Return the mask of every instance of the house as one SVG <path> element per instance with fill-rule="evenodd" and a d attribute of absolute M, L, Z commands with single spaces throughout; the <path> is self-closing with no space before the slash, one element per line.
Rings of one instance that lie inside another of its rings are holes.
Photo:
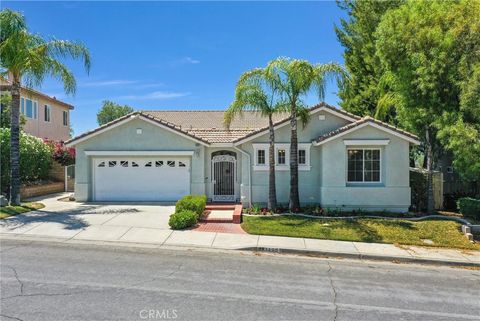
<path fill-rule="evenodd" d="M 65 141 L 71 138 L 70 131 L 70 111 L 74 109 L 73 106 L 42 93 L 22 86 L 21 93 L 20 111 L 25 117 L 26 123 L 22 129 L 29 134 L 41 138 L 46 138 L 57 141 Z M 0 77 L 0 85 L 10 85 L 9 81 Z"/>
<path fill-rule="evenodd" d="M 79 201 L 173 201 L 187 194 L 205 194 L 213 202 L 241 202 L 247 206 L 253 203 L 266 203 L 268 195 L 268 120 L 254 112 L 246 112 L 234 120 L 229 131 L 223 127 L 223 111 L 135 111 L 134 112 L 70 140 L 67 145 L 76 147 L 76 171 L 75 198 Z M 319 203 L 326 208 L 407 211 L 410 205 L 411 195 L 409 184 L 409 146 L 420 144 L 417 137 L 409 133 L 369 117 L 362 118 L 322 103 L 310 109 L 310 120 L 304 128 L 299 124 L 298 136 L 299 146 L 299 191 L 302 204 Z M 275 148 L 277 195 L 279 203 L 287 203 L 289 198 L 289 160 L 290 136 L 289 115 L 279 114 L 274 117 L 276 140 Z"/>

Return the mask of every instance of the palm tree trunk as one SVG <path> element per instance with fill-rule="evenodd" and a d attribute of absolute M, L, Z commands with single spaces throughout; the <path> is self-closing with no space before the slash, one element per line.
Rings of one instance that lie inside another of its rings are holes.
<path fill-rule="evenodd" d="M 277 206 L 276 191 L 275 165 L 275 150 L 274 146 L 275 142 L 274 129 L 272 116 L 270 113 L 269 118 L 269 195 L 268 202 L 267 206 L 270 210 L 275 211 Z"/>
<path fill-rule="evenodd" d="M 433 180 L 433 159 L 432 138 L 428 128 L 427 128 L 426 132 L 426 136 L 427 166 L 427 210 L 430 215 L 434 212 L 434 203 Z"/>
<path fill-rule="evenodd" d="M 11 120 L 10 143 L 10 171 L 11 169 L 10 178 L 10 205 L 20 205 L 20 155 L 19 151 L 20 127 L 19 119 L 20 115 L 20 81 L 18 78 L 14 78 L 12 83 L 11 94 L 12 98 L 11 107 Z"/>
<path fill-rule="evenodd" d="M 291 112 L 291 117 L 290 121 L 291 125 L 290 165 L 290 196 L 289 209 L 295 212 L 299 210 L 300 206 L 298 186 L 298 149 L 297 126 L 297 113 L 296 106 L 293 104 Z"/>

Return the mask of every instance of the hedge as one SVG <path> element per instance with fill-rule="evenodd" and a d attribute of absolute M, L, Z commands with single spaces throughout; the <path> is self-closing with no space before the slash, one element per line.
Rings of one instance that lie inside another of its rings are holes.
<path fill-rule="evenodd" d="M 177 201 L 175 211 L 176 213 L 184 211 L 191 211 L 197 214 L 197 219 L 201 217 L 203 215 L 206 205 L 207 197 L 204 195 L 187 195 Z"/>
<path fill-rule="evenodd" d="M 194 211 L 185 210 L 183 211 L 177 212 L 171 215 L 169 219 L 169 226 L 173 229 L 175 230 L 184 229 L 188 227 L 194 226 L 197 222 L 197 215 Z"/>
<path fill-rule="evenodd" d="M 41 139 L 21 132 L 20 137 L 20 177 L 22 183 L 27 183 L 42 179 L 46 179 L 52 164 L 52 151 Z M 1 165 L 1 184 L 2 192 L 8 191 L 10 184 L 10 128 L 0 128 L 0 145 L 1 153 L 0 157 Z"/>
<path fill-rule="evenodd" d="M 475 219 L 480 220 L 480 200 L 472 198 L 466 197 L 465 198 L 461 198 L 457 201 L 457 205 L 460 212 L 462 214 L 466 217 L 470 217 Z"/>

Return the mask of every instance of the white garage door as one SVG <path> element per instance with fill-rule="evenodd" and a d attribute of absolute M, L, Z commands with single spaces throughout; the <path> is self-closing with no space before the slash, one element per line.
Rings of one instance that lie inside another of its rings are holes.
<path fill-rule="evenodd" d="M 93 163 L 94 169 L 94 185 L 93 190 L 95 201 L 174 201 L 190 193 L 190 159 L 185 157 L 171 157 L 167 158 L 153 157 L 136 157 L 126 158 L 117 157 L 113 158 L 102 158 L 94 159 Z"/>

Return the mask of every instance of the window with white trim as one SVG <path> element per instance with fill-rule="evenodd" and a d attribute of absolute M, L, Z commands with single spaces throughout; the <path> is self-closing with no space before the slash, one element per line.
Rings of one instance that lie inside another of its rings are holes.
<path fill-rule="evenodd" d="M 306 150 L 304 149 L 299 149 L 298 152 L 298 164 L 301 165 L 305 165 L 306 163 Z"/>
<path fill-rule="evenodd" d="M 44 121 L 46 122 L 50 122 L 51 120 L 51 106 L 47 105 L 44 105 Z"/>
<path fill-rule="evenodd" d="M 37 117 L 37 105 L 38 105 L 37 101 L 32 100 L 24 97 L 21 97 L 21 113 L 25 115 L 27 118 L 36 119 Z"/>
<path fill-rule="evenodd" d="M 286 163 L 286 150 L 284 149 L 278 149 L 277 152 L 277 165 L 285 165 Z"/>
<path fill-rule="evenodd" d="M 380 163 L 381 162 L 380 155 L 380 149 L 348 149 L 348 156 L 347 182 L 380 182 L 380 172 L 381 168 Z"/>
<path fill-rule="evenodd" d="M 266 163 L 266 154 L 265 149 L 258 149 L 257 152 L 257 160 L 256 164 L 259 165 L 265 165 Z"/>
<path fill-rule="evenodd" d="M 64 126 L 68 126 L 68 111 L 63 111 L 63 124 Z"/>

